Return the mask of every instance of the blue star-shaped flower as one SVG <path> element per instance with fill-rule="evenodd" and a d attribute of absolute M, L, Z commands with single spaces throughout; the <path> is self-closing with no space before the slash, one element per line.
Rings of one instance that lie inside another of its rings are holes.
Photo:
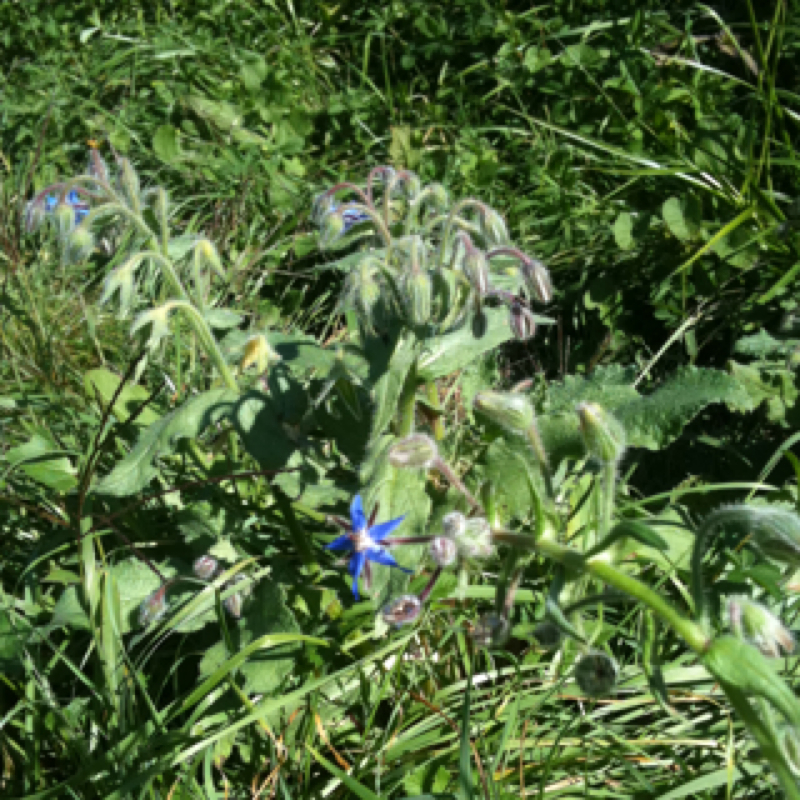
<path fill-rule="evenodd" d="M 402 523 L 404 516 L 377 525 L 373 525 L 375 515 L 368 521 L 364 512 L 361 496 L 357 494 L 350 505 L 350 532 L 342 535 L 326 546 L 329 550 L 352 550 L 353 554 L 349 562 L 348 569 L 353 578 L 352 591 L 358 601 L 358 581 L 361 574 L 366 569 L 367 578 L 369 578 L 369 561 L 388 566 L 395 567 L 409 573 L 413 571 L 399 566 L 393 557 L 382 543 L 386 537 Z M 346 527 L 346 521 L 337 519 L 338 523 Z"/>

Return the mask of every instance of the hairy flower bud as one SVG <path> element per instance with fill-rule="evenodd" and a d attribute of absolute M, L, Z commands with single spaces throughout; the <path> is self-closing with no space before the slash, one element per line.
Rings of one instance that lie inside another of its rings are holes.
<path fill-rule="evenodd" d="M 618 666 L 615 660 L 604 651 L 591 651 L 580 657 L 575 667 L 575 680 L 581 690 L 590 697 L 602 696 L 610 692 L 616 684 L 618 675 Z"/>
<path fill-rule="evenodd" d="M 540 303 L 545 304 L 551 302 L 553 295 L 553 288 L 551 279 L 548 271 L 542 262 L 536 259 L 522 259 L 520 268 L 529 296 L 537 299 Z"/>
<path fill-rule="evenodd" d="M 435 441 L 426 434 L 416 433 L 403 438 L 392 446 L 389 452 L 389 463 L 396 468 L 410 468 L 429 469 L 435 462 L 438 457 L 438 449 Z"/>
<path fill-rule="evenodd" d="M 218 567 L 218 561 L 210 555 L 203 555 L 194 561 L 193 570 L 196 576 L 202 580 L 210 580 L 216 574 Z"/>
<path fill-rule="evenodd" d="M 345 232 L 346 224 L 342 216 L 334 212 L 332 213 L 327 213 L 323 218 L 320 225 L 320 246 L 324 248 L 334 242 Z"/>
<path fill-rule="evenodd" d="M 455 536 L 454 540 L 459 553 L 462 557 L 470 559 L 478 559 L 490 557 L 494 551 L 494 547 L 489 524 L 485 518 L 479 517 L 466 520 L 462 532 Z"/>
<path fill-rule="evenodd" d="M 511 305 L 509 309 L 509 322 L 512 332 L 517 340 L 522 341 L 526 341 L 534 336 L 536 332 L 536 321 L 531 311 L 519 302 L 515 301 Z"/>
<path fill-rule="evenodd" d="M 249 367 L 255 364 L 259 374 L 264 373 L 268 368 L 271 363 L 281 361 L 281 356 L 272 348 L 267 339 L 263 334 L 258 334 L 250 337 L 245 345 L 244 354 L 239 366 L 240 371 L 244 372 Z"/>
<path fill-rule="evenodd" d="M 462 268 L 466 277 L 473 289 L 480 297 L 484 297 L 489 289 L 490 285 L 488 262 L 485 253 L 478 248 L 470 246 L 467 250 L 466 254 L 462 262 Z"/>
<path fill-rule="evenodd" d="M 458 551 L 456 543 L 453 539 L 443 536 L 438 536 L 431 541 L 429 547 L 430 554 L 435 564 L 440 567 L 444 567 L 449 566 L 454 563 L 457 557 Z"/>
<path fill-rule="evenodd" d="M 462 536 L 466 529 L 466 518 L 464 514 L 456 510 L 445 515 L 442 521 L 444 536 L 454 540 Z"/>
<path fill-rule="evenodd" d="M 509 236 L 506 224 L 502 216 L 496 211 L 490 207 L 486 206 L 481 216 L 481 232 L 489 245 L 503 245 L 509 242 Z"/>
<path fill-rule="evenodd" d="M 59 236 L 64 243 L 75 226 L 75 212 L 67 203 L 61 203 L 55 208 L 54 217 Z"/>
<path fill-rule="evenodd" d="M 794 639 L 791 633 L 772 612 L 745 596 L 732 596 L 728 602 L 728 613 L 731 629 L 737 637 L 755 646 L 766 656 L 774 658 L 780 657 L 781 649 L 787 653 L 793 652 L 795 647 Z"/>
<path fill-rule="evenodd" d="M 139 606 L 139 621 L 141 626 L 147 626 L 154 623 L 164 615 L 167 609 L 166 591 L 167 585 L 163 585 L 146 597 Z"/>
<path fill-rule="evenodd" d="M 425 272 L 420 270 L 411 273 L 405 282 L 404 289 L 405 300 L 409 317 L 413 325 L 426 325 L 430 320 L 432 308 L 432 286 L 430 276 Z"/>
<path fill-rule="evenodd" d="M 140 202 L 140 185 L 139 178 L 129 159 L 121 157 L 118 161 L 119 171 L 118 178 L 121 191 L 129 205 L 133 208 L 137 207 Z"/>
<path fill-rule="evenodd" d="M 536 641 L 541 648 L 548 651 L 554 650 L 558 648 L 563 638 L 563 634 L 556 625 L 548 621 L 543 621 L 534 627 L 533 635 Z"/>
<path fill-rule="evenodd" d="M 46 212 L 42 203 L 32 201 L 27 204 L 25 211 L 25 227 L 27 231 L 31 232 L 39 228 L 46 217 Z"/>
<path fill-rule="evenodd" d="M 583 441 L 588 454 L 602 463 L 611 463 L 619 461 L 624 453 L 626 441 L 625 431 L 619 421 L 598 405 L 593 403 L 580 403 L 577 408 Z"/>
<path fill-rule="evenodd" d="M 509 621 L 506 618 L 495 613 L 491 612 L 482 616 L 469 634 L 476 646 L 485 648 L 494 647 L 501 647 L 508 641 L 510 629 Z"/>
<path fill-rule="evenodd" d="M 382 617 L 387 624 L 397 627 L 412 623 L 418 618 L 422 610 L 422 604 L 417 596 L 406 594 L 392 600 L 384 606 L 381 612 Z"/>
<path fill-rule="evenodd" d="M 230 595 L 224 599 L 222 604 L 226 612 L 235 619 L 239 619 L 241 617 L 243 604 L 243 595 L 239 592 Z"/>
<path fill-rule="evenodd" d="M 91 232 L 84 226 L 79 226 L 70 232 L 67 244 L 69 260 L 73 263 L 80 263 L 87 260 L 94 251 L 95 243 L 94 237 Z"/>
<path fill-rule="evenodd" d="M 510 433 L 519 434 L 525 434 L 535 423 L 535 414 L 532 406 L 524 395 L 516 393 L 508 393 L 486 390 L 478 393 L 475 397 L 473 402 L 475 409 L 482 413 L 492 422 Z"/>

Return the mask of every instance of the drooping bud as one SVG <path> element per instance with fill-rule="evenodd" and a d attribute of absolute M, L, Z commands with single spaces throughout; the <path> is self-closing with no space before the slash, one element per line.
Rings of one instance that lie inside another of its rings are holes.
<path fill-rule="evenodd" d="M 624 453 L 626 441 L 625 431 L 620 422 L 596 403 L 580 403 L 576 409 L 579 416 L 582 437 L 588 454 L 602 463 L 613 463 L 619 461 Z"/>
<path fill-rule="evenodd" d="M 486 240 L 489 245 L 503 245 L 509 242 L 509 236 L 506 224 L 502 216 L 492 208 L 485 206 L 481 217 L 481 231 Z"/>
<path fill-rule="evenodd" d="M 508 620 L 504 617 L 493 612 L 483 615 L 469 634 L 476 646 L 485 648 L 494 647 L 501 647 L 507 642 L 509 637 L 510 627 Z"/>
<path fill-rule="evenodd" d="M 430 541 L 429 550 L 432 559 L 437 566 L 442 567 L 449 566 L 455 562 L 458 553 L 458 549 L 455 541 L 445 536 L 439 536 Z"/>
<path fill-rule="evenodd" d="M 258 334 L 250 337 L 245 345 L 244 354 L 240 364 L 240 371 L 244 372 L 250 365 L 256 365 L 259 374 L 264 373 L 268 368 L 271 363 L 281 361 L 281 356 L 272 348 L 267 339 L 263 334 Z"/>
<path fill-rule="evenodd" d="M 213 243 L 207 239 L 201 239 L 195 246 L 195 257 L 198 268 L 206 267 L 212 271 L 220 277 L 224 279 L 226 276 L 219 253 Z"/>
<path fill-rule="evenodd" d="M 540 647 L 545 650 L 550 651 L 557 649 L 560 645 L 564 635 L 556 625 L 549 621 L 545 621 L 536 625 L 533 632 L 533 636 Z"/>
<path fill-rule="evenodd" d="M 474 559 L 488 558 L 494 551 L 494 547 L 489 524 L 485 518 L 478 517 L 466 520 L 462 532 L 454 540 L 459 553 L 463 558 Z"/>
<path fill-rule="evenodd" d="M 728 613 L 731 629 L 737 637 L 755 646 L 767 657 L 779 658 L 782 650 L 787 653 L 793 652 L 795 647 L 794 639 L 791 633 L 773 613 L 747 596 L 733 596 L 728 600 Z"/>
<path fill-rule="evenodd" d="M 226 612 L 235 619 L 239 619 L 241 616 L 243 604 L 243 595 L 239 592 L 230 595 L 224 599 L 222 604 Z"/>
<path fill-rule="evenodd" d="M 488 262 L 485 253 L 475 246 L 468 245 L 466 254 L 462 262 L 462 268 L 466 277 L 473 289 L 481 298 L 485 296 L 490 287 Z"/>
<path fill-rule="evenodd" d="M 406 594 L 392 600 L 382 609 L 381 616 L 387 624 L 397 627 L 412 623 L 418 618 L 422 610 L 422 604 L 417 596 Z"/>
<path fill-rule="evenodd" d="M 508 393 L 486 390 L 478 393 L 475 397 L 473 402 L 475 409 L 482 413 L 492 422 L 510 433 L 524 435 L 536 422 L 534 408 L 524 395 L 516 393 Z"/>
<path fill-rule="evenodd" d="M 430 277 L 427 272 L 419 270 L 411 273 L 405 282 L 404 292 L 407 311 L 412 324 L 419 326 L 427 324 L 430 320 L 432 308 L 432 286 Z"/>
<path fill-rule="evenodd" d="M 324 248 L 337 240 L 345 231 L 345 222 L 341 215 L 333 212 L 328 213 L 324 216 L 320 225 L 320 246 Z"/>
<path fill-rule="evenodd" d="M 365 211 L 356 207 L 348 207 L 341 208 L 340 212 L 344 225 L 343 233 L 348 233 L 354 226 L 370 220 L 370 215 Z"/>
<path fill-rule="evenodd" d="M 548 271 L 542 262 L 536 259 L 522 259 L 520 268 L 529 296 L 536 298 L 541 304 L 546 304 L 551 302 L 553 295 L 553 288 L 551 279 Z"/>
<path fill-rule="evenodd" d="M 375 277 L 376 272 L 371 259 L 365 259 L 348 278 L 348 292 L 357 311 L 364 321 L 368 323 L 372 321 L 373 312 L 381 298 L 381 286 Z"/>
<path fill-rule="evenodd" d="M 429 435 L 418 433 L 407 436 L 392 446 L 389 452 L 389 463 L 396 468 L 407 468 L 428 469 L 434 464 L 438 457 L 438 449 L 435 441 Z"/>
<path fill-rule="evenodd" d="M 444 536 L 451 539 L 455 540 L 462 536 L 466 529 L 466 518 L 464 514 L 456 510 L 445 515 L 442 521 Z"/>
<path fill-rule="evenodd" d="M 54 218 L 58 234 L 62 242 L 66 242 L 68 237 L 75 225 L 75 212 L 67 203 L 61 203 L 56 208 L 54 214 Z"/>
<path fill-rule="evenodd" d="M 520 302 L 516 301 L 509 306 L 509 321 L 510 327 L 516 339 L 520 341 L 526 341 L 534 336 L 536 332 L 536 321 L 531 311 Z"/>
<path fill-rule="evenodd" d="M 167 588 L 166 583 L 145 598 L 140 605 L 139 610 L 139 623 L 143 626 L 147 626 L 154 623 L 164 615 L 167 609 L 166 590 Z"/>
<path fill-rule="evenodd" d="M 134 169 L 129 159 L 125 158 L 118 159 L 119 173 L 118 179 L 122 193 L 129 205 L 133 208 L 138 208 L 140 201 L 140 184 L 138 175 Z"/>
<path fill-rule="evenodd" d="M 216 573 L 218 569 L 218 561 L 210 555 L 204 555 L 195 560 L 193 566 L 193 570 L 196 576 L 202 580 L 210 580 Z"/>
<path fill-rule="evenodd" d="M 582 692 L 592 697 L 602 696 L 608 694 L 616 684 L 619 670 L 617 663 L 613 658 L 603 651 L 591 651 L 580 657 L 575 667 L 575 680 Z"/>
<path fill-rule="evenodd" d="M 95 243 L 94 237 L 89 229 L 84 226 L 79 226 L 72 231 L 69 235 L 68 242 L 68 252 L 69 260 L 73 263 L 80 263 L 87 260 L 94 251 Z"/>

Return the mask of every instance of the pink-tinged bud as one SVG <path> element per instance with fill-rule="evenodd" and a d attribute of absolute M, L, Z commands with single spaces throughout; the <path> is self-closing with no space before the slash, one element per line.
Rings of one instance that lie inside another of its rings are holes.
<path fill-rule="evenodd" d="M 759 649 L 764 656 L 775 658 L 781 657 L 781 650 L 787 653 L 793 653 L 796 644 L 791 633 L 772 612 L 745 596 L 733 596 L 728 600 L 728 613 L 731 629 L 736 636 Z"/>
<path fill-rule="evenodd" d="M 417 596 L 408 594 L 399 597 L 391 601 L 382 609 L 381 613 L 382 617 L 387 624 L 397 627 L 412 623 L 419 617 L 422 610 L 422 604 Z"/>
<path fill-rule="evenodd" d="M 468 245 L 467 250 L 462 262 L 462 268 L 466 277 L 473 289 L 481 298 L 485 296 L 489 289 L 490 285 L 488 262 L 485 253 L 474 246 Z"/>
<path fill-rule="evenodd" d="M 449 566 L 454 563 L 457 557 L 458 551 L 457 545 L 453 539 L 444 536 L 434 537 L 429 546 L 430 554 L 432 559 L 437 566 L 442 567 Z"/>
<path fill-rule="evenodd" d="M 496 647 L 501 647 L 508 641 L 510 630 L 510 626 L 508 620 L 504 617 L 492 612 L 485 615 L 481 618 L 469 634 L 476 646 L 485 648 Z"/>
<path fill-rule="evenodd" d="M 598 405 L 593 403 L 580 403 L 577 408 L 582 436 L 588 454 L 604 464 L 618 462 L 624 454 L 626 443 L 625 431 L 621 424 L 618 420 Z"/>
<path fill-rule="evenodd" d="M 602 696 L 608 694 L 616 684 L 619 672 L 617 663 L 613 658 L 603 651 L 591 651 L 580 657 L 575 668 L 575 680 L 581 690 L 590 697 Z"/>
<path fill-rule="evenodd" d="M 512 331 L 516 339 L 520 341 L 526 341 L 534 336 L 536 332 L 536 324 L 535 319 L 531 311 L 519 302 L 515 301 L 511 305 L 509 309 L 509 323 Z"/>
<path fill-rule="evenodd" d="M 239 619 L 241 616 L 243 604 L 243 598 L 241 593 L 237 592 L 227 597 L 223 600 L 223 606 L 228 614 L 235 619 Z"/>
<path fill-rule="evenodd" d="M 438 449 L 434 439 L 424 434 L 412 434 L 397 442 L 389 451 L 389 462 L 394 468 L 429 469 L 438 459 Z"/>
<path fill-rule="evenodd" d="M 216 573 L 219 565 L 216 559 L 208 555 L 204 555 L 195 560 L 193 566 L 193 570 L 196 576 L 202 580 L 210 580 Z"/>
<path fill-rule="evenodd" d="M 546 304 L 552 302 L 553 292 L 553 288 L 551 279 L 548 271 L 540 260 L 525 258 L 521 263 L 521 271 L 529 296 L 537 299 L 541 304 Z"/>
<path fill-rule="evenodd" d="M 462 533 L 456 536 L 454 540 L 459 553 L 463 557 L 469 559 L 478 559 L 487 558 L 493 554 L 494 548 L 490 527 L 485 517 L 466 519 Z"/>
<path fill-rule="evenodd" d="M 464 514 L 456 510 L 445 515 L 442 521 L 444 536 L 454 540 L 462 536 L 466 529 L 466 518 Z"/>
<path fill-rule="evenodd" d="M 167 609 L 166 591 L 167 586 L 163 585 L 144 599 L 140 605 L 139 610 L 139 621 L 141 626 L 147 626 L 154 623 L 164 615 Z"/>

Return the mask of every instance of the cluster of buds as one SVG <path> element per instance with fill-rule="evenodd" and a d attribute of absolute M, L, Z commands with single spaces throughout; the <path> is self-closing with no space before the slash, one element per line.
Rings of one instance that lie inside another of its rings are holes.
<path fill-rule="evenodd" d="M 195 560 L 193 567 L 193 571 L 197 578 L 207 582 L 212 580 L 220 571 L 219 561 L 210 555 L 204 555 Z M 240 619 L 244 600 L 245 591 L 237 591 L 224 599 L 222 604 L 228 614 L 236 619 Z M 231 580 L 226 582 L 222 588 L 227 589 L 246 582 L 246 578 L 240 574 L 236 574 Z"/>
<path fill-rule="evenodd" d="M 546 304 L 552 300 L 553 286 L 545 265 L 510 244 L 506 223 L 497 211 L 473 197 L 452 204 L 446 190 L 438 183 L 423 185 L 414 173 L 379 165 L 369 173 L 365 188 L 348 182 L 336 184 L 316 198 L 311 215 L 319 229 L 321 246 L 330 247 L 349 235 L 372 231 L 379 236 L 382 246 L 366 250 L 347 276 L 340 307 L 355 310 L 368 331 L 399 315 L 413 329 L 435 327 L 440 333 L 462 324 L 471 312 L 480 316 L 483 303 L 499 303 L 508 307 L 510 327 L 516 338 L 526 341 L 536 333 L 536 318 L 530 308 L 530 301 Z M 492 261 L 502 259 L 504 279 L 512 278 L 516 292 L 493 286 Z"/>

